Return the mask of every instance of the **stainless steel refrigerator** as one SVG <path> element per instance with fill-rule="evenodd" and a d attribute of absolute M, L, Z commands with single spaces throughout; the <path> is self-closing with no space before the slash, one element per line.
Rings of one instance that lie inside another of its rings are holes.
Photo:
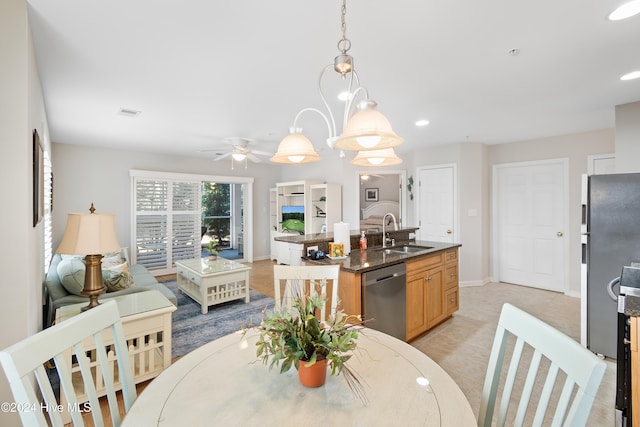
<path fill-rule="evenodd" d="M 585 192 L 583 188 L 583 297 L 587 293 L 582 305 L 583 343 L 594 353 L 613 358 L 617 358 L 617 304 L 610 296 L 607 290 L 609 282 L 621 275 L 623 266 L 640 261 L 640 173 L 628 174 L 593 175 L 589 177 L 586 192 L 586 204 L 584 204 Z"/>

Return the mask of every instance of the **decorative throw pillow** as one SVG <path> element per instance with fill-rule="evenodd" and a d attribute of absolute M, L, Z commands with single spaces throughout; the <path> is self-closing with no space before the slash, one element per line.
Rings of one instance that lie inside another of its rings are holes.
<path fill-rule="evenodd" d="M 114 267 L 120 265 L 126 261 L 122 257 L 120 252 L 112 252 L 103 254 L 103 257 L 101 261 L 103 270 L 106 268 Z"/>
<path fill-rule="evenodd" d="M 71 294 L 82 296 L 81 292 L 84 286 L 85 269 L 85 265 L 82 259 L 77 257 L 66 257 L 60 261 L 57 267 L 57 272 L 63 287 Z"/>
<path fill-rule="evenodd" d="M 132 276 L 129 271 L 128 264 L 125 262 L 118 265 L 107 267 L 103 267 L 102 272 L 103 278 L 103 282 L 107 288 L 107 292 L 112 292 L 126 289 L 135 285 Z"/>

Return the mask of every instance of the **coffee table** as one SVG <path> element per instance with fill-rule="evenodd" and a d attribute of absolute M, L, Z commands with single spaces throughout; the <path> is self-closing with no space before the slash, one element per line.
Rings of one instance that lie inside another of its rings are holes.
<path fill-rule="evenodd" d="M 132 365 L 135 384 L 143 382 L 155 377 L 171 365 L 172 348 L 171 344 L 172 336 L 172 313 L 176 308 L 162 293 L 156 290 L 143 291 L 110 298 L 117 303 Z M 56 324 L 61 322 L 80 313 L 87 302 L 60 307 L 56 312 Z M 76 388 L 81 387 L 83 383 L 79 367 L 72 360 L 72 353 L 71 348 L 65 358 L 67 362 L 67 369 L 71 370 Z M 94 381 L 96 385 L 98 397 L 106 394 L 100 371 Z M 95 347 L 92 339 L 87 339 L 84 346 L 91 360 L 95 360 Z M 61 404 L 64 409 L 62 415 L 64 423 L 70 422 L 70 416 L 66 410 L 67 406 L 65 396 L 61 392 Z M 83 389 L 77 392 L 79 403 L 85 397 Z M 105 336 L 105 346 L 113 343 L 109 331 L 109 336 Z M 107 356 L 115 361 L 115 355 L 109 352 Z M 115 389 L 121 388 L 118 381 Z"/>
<path fill-rule="evenodd" d="M 219 257 L 215 260 L 202 258 L 176 261 L 178 290 L 183 292 L 201 305 L 201 313 L 206 315 L 209 306 L 237 299 L 245 298 L 245 304 L 250 301 L 249 290 L 249 272 L 252 268 L 243 264 Z"/>

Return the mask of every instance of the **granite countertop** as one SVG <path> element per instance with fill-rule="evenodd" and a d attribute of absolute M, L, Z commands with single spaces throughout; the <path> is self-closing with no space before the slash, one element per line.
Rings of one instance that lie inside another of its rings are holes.
<path fill-rule="evenodd" d="M 301 234 L 293 234 L 274 237 L 274 240 L 283 242 L 304 244 L 308 244 L 333 241 L 334 237 L 334 232 L 328 232 L 326 233 L 320 233 L 300 235 Z M 390 229 L 386 231 L 390 233 L 395 233 L 404 232 L 408 233 L 417 231 L 419 227 L 401 227 L 397 230 Z M 349 230 L 350 236 L 358 238 L 361 234 L 360 230 Z M 375 232 L 367 231 L 367 236 L 374 235 L 381 235 L 383 231 Z"/>
<path fill-rule="evenodd" d="M 624 306 L 625 304 L 624 311 L 625 315 L 633 317 L 640 317 L 640 297 L 632 296 L 627 294 L 624 299 L 625 301 Z"/>
<path fill-rule="evenodd" d="M 344 259 L 338 259 L 332 260 L 327 258 L 320 260 L 315 260 L 305 259 L 306 262 L 325 265 L 330 264 L 340 264 L 342 270 L 356 273 L 362 273 L 382 267 L 400 263 L 412 258 L 418 257 L 461 246 L 462 244 L 427 241 L 396 242 L 396 247 L 405 244 L 416 246 L 428 246 L 431 248 L 415 253 L 392 253 L 388 254 L 380 247 L 371 247 L 362 252 L 357 248 L 352 249 L 350 255 Z"/>

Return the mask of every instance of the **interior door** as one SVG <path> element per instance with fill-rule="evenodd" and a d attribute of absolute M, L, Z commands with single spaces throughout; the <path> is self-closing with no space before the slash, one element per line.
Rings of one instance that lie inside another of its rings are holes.
<path fill-rule="evenodd" d="M 426 240 L 452 243 L 459 239 L 455 225 L 455 215 L 456 211 L 455 204 L 455 176 L 455 165 L 444 165 L 432 167 L 418 168 L 418 223 L 419 227 L 418 234 L 419 240 Z"/>
<path fill-rule="evenodd" d="M 567 247 L 565 243 L 566 223 L 566 162 L 562 160 L 539 163 L 533 163 L 498 165 L 494 171 L 496 202 L 494 223 L 497 229 L 497 246 L 498 280 L 505 282 L 530 286 L 560 292 L 565 292 L 565 264 Z"/>

